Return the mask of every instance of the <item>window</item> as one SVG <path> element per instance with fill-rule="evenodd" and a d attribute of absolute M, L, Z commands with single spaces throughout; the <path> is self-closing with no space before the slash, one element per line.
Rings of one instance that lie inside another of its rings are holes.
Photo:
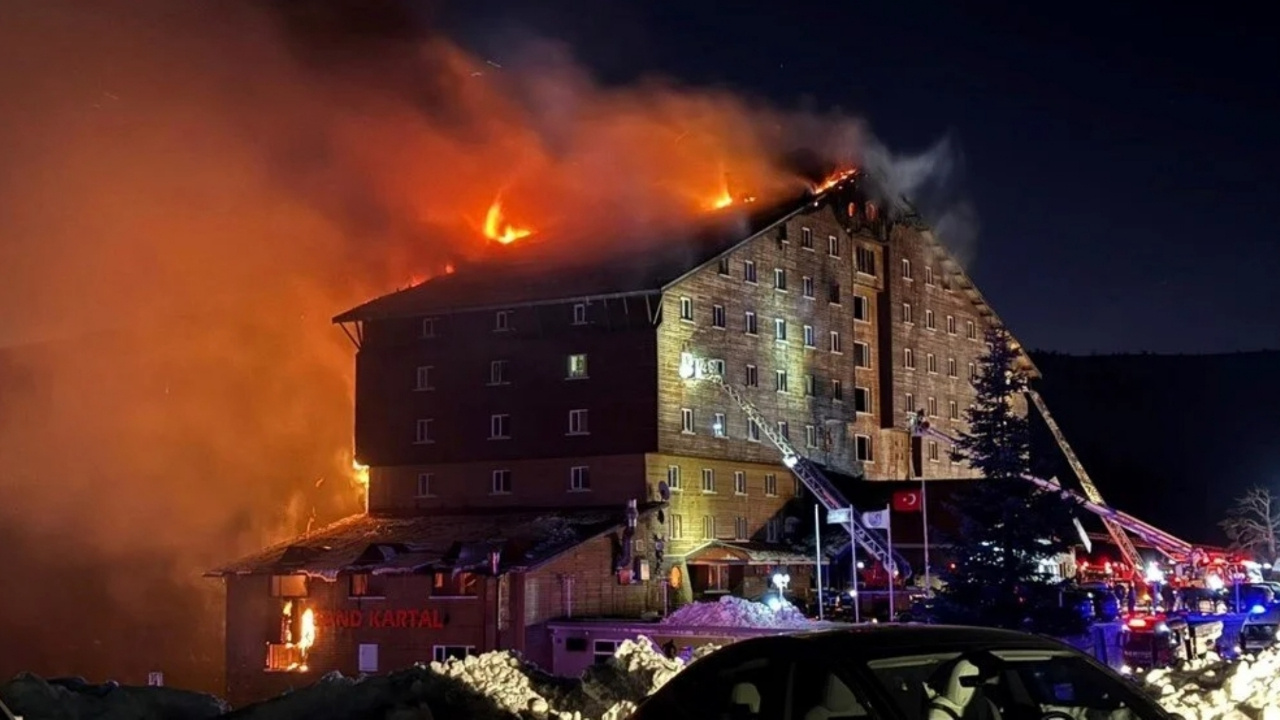
<path fill-rule="evenodd" d="M 735 517 L 735 540 L 747 540 L 749 535 L 747 518 L 741 516 Z"/>
<path fill-rule="evenodd" d="M 432 435 L 432 431 L 433 419 L 418 419 L 416 422 L 415 435 L 415 444 L 430 444 L 434 442 Z"/>
<path fill-rule="evenodd" d="M 726 316 L 725 307 L 722 305 L 713 305 L 712 320 L 712 327 L 723 329 L 726 327 Z"/>
<path fill-rule="evenodd" d="M 679 297 L 680 320 L 690 322 L 694 321 L 693 310 L 693 302 L 691 298 L 685 297 Z"/>
<path fill-rule="evenodd" d="M 583 379 L 588 377 L 588 356 L 585 354 L 572 354 L 567 357 L 567 379 Z"/>
<path fill-rule="evenodd" d="M 416 374 L 415 391 L 426 391 L 435 390 L 432 381 L 434 366 L 419 366 L 416 370 Z"/>
<path fill-rule="evenodd" d="M 425 318 L 421 320 L 420 337 L 424 339 L 427 339 L 436 337 L 436 318 Z"/>
<path fill-rule="evenodd" d="M 446 645 L 435 645 L 433 648 L 433 661 L 443 663 L 451 659 L 464 660 L 469 656 L 474 655 L 474 646 Z"/>
<path fill-rule="evenodd" d="M 947 373 L 949 377 L 954 378 L 958 377 L 957 362 L 955 358 L 949 357 L 947 360 Z"/>
<path fill-rule="evenodd" d="M 951 315 L 946 315 L 946 330 L 948 334 L 953 335 L 957 334 L 957 325 L 955 316 Z"/>
<path fill-rule="evenodd" d="M 843 401 L 843 384 L 841 380 L 831 380 L 832 396 L 835 401 Z"/>
<path fill-rule="evenodd" d="M 803 341 L 804 347 L 811 348 L 815 346 L 815 332 L 813 327 L 809 325 L 803 325 Z"/>
<path fill-rule="evenodd" d="M 869 344 L 861 342 L 854 342 L 855 366 L 861 368 L 871 368 L 871 350 Z"/>
<path fill-rule="evenodd" d="M 681 432 L 687 434 L 694 434 L 695 430 L 694 425 L 694 413 L 693 409 L 687 408 L 681 408 Z"/>
<path fill-rule="evenodd" d="M 904 405 L 907 411 L 908 412 L 914 414 L 918 408 L 916 408 L 913 393 L 906 393 L 904 397 Z"/>
<path fill-rule="evenodd" d="M 376 576 L 369 573 L 357 573 L 349 576 L 348 591 L 349 597 L 356 598 L 385 598 L 385 586 L 383 582 L 384 576 Z"/>
<path fill-rule="evenodd" d="M 855 435 L 855 455 L 857 460 L 865 462 L 873 462 L 873 454 L 872 441 L 870 437 L 865 435 Z"/>
<path fill-rule="evenodd" d="M 440 598 L 453 597 L 474 597 L 478 596 L 479 587 L 476 574 L 468 572 L 456 573 L 452 571 L 433 572 L 432 597 Z"/>
<path fill-rule="evenodd" d="M 950 445 L 948 453 L 949 461 L 953 464 L 959 464 L 962 459 L 959 453 L 959 448 L 955 445 Z"/>
<path fill-rule="evenodd" d="M 721 257 L 718 262 L 718 274 L 722 276 L 730 276 L 730 261 L 728 257 Z"/>
<path fill-rule="evenodd" d="M 936 374 L 938 371 L 937 357 L 932 353 L 926 353 L 926 362 L 927 372 L 931 374 Z"/>
<path fill-rule="evenodd" d="M 777 421 L 778 434 L 784 438 L 790 439 L 789 430 L 789 421 Z"/>
<path fill-rule="evenodd" d="M 713 436 L 717 438 L 727 438 L 727 432 L 726 417 L 724 413 L 714 413 L 712 425 Z"/>
<path fill-rule="evenodd" d="M 678 490 L 682 489 L 681 467 L 677 465 L 669 465 L 667 473 L 667 479 L 668 487 L 673 490 Z"/>
<path fill-rule="evenodd" d="M 905 324 L 913 324 L 913 309 L 911 304 L 903 302 L 902 306 L 901 321 Z"/>
<path fill-rule="evenodd" d="M 582 325 L 587 324 L 587 307 L 585 303 L 578 303 L 573 305 L 573 325 Z"/>
<path fill-rule="evenodd" d="M 802 227 L 801 234 L 801 246 L 806 249 L 814 250 L 814 244 L 812 230 L 807 227 Z"/>
<path fill-rule="evenodd" d="M 814 448 L 818 447 L 818 441 L 817 426 L 808 423 L 805 427 L 805 443 L 807 448 Z"/>
<path fill-rule="evenodd" d="M 776 474 L 771 473 L 764 476 L 764 494 L 767 496 L 777 496 L 778 492 L 777 478 Z"/>
<path fill-rule="evenodd" d="M 948 417 L 952 420 L 959 420 L 960 418 L 957 401 L 952 400 L 948 402 Z"/>
<path fill-rule="evenodd" d="M 491 475 L 491 494 L 510 494 L 512 491 L 512 479 L 510 470 L 494 470 Z"/>
<path fill-rule="evenodd" d="M 709 373 L 724 377 L 725 373 L 725 361 L 722 359 L 709 359 L 707 362 L 707 369 Z"/>
<path fill-rule="evenodd" d="M 744 471 L 734 471 L 733 475 L 734 485 L 734 492 L 738 495 L 747 495 L 747 490 L 746 475 Z"/>
<path fill-rule="evenodd" d="M 786 319 L 779 318 L 775 320 L 775 340 L 785 342 L 787 339 L 787 328 Z"/>
<path fill-rule="evenodd" d="M 747 310 L 744 315 L 744 330 L 747 335 L 756 335 L 758 330 L 756 313 Z"/>
<path fill-rule="evenodd" d="M 974 321 L 966 321 L 966 335 L 967 339 L 974 340 L 977 338 L 976 327 Z"/>
<path fill-rule="evenodd" d="M 750 260 L 744 260 L 744 281 L 753 284 L 757 283 L 757 275 L 755 262 Z"/>
<path fill-rule="evenodd" d="M 781 537 L 781 521 L 777 518 L 770 518 L 766 524 L 766 535 L 765 542 L 770 543 L 776 543 L 780 541 Z"/>
<path fill-rule="evenodd" d="M 876 256 L 875 251 L 870 248 L 860 246 L 856 248 L 855 260 L 857 272 L 872 277 L 876 277 Z"/>
<path fill-rule="evenodd" d="M 934 311 L 930 309 L 926 309 L 925 314 L 925 327 L 930 330 L 935 330 L 936 328 L 935 316 Z"/>
<path fill-rule="evenodd" d="M 745 380 L 744 384 L 748 387 L 758 387 L 758 368 L 754 365 L 746 365 L 745 370 Z"/>
<path fill-rule="evenodd" d="M 869 388 L 855 386 L 854 391 L 854 406 L 855 412 L 862 413 L 871 413 L 871 396 Z"/>
<path fill-rule="evenodd" d="M 511 329 L 510 318 L 511 320 L 511 311 L 496 311 L 494 318 L 494 332 L 505 332 Z"/>
<path fill-rule="evenodd" d="M 574 409 L 569 411 L 568 420 L 568 435 L 585 435 L 589 434 L 588 414 L 588 409 Z"/>
<path fill-rule="evenodd" d="M 781 291 L 787 291 L 787 281 L 786 270 L 782 268 L 775 268 L 775 289 Z"/>
<path fill-rule="evenodd" d="M 940 459 L 939 447 L 937 441 L 931 440 L 928 443 L 928 447 L 927 452 L 929 461 L 934 462 L 938 462 Z"/>
<path fill-rule="evenodd" d="M 378 648 L 378 644 L 362 643 L 358 645 L 358 672 L 363 673 L 376 673 L 379 671 Z"/>
<path fill-rule="evenodd" d="M 429 473 L 418 473 L 417 478 L 416 491 L 415 496 L 419 498 L 433 497 L 433 474 Z"/>
<path fill-rule="evenodd" d="M 814 281 L 812 277 L 808 276 L 802 276 L 802 294 L 804 298 L 810 299 L 814 298 Z"/>
<path fill-rule="evenodd" d="M 748 419 L 747 434 L 747 440 L 753 442 L 760 442 L 760 429 L 758 425 L 754 420 Z"/>
<path fill-rule="evenodd" d="M 828 255 L 835 258 L 840 258 L 840 242 L 838 237 L 834 235 L 828 236 Z"/>
<path fill-rule="evenodd" d="M 493 414 L 491 417 L 491 429 L 489 439 L 510 439 L 511 419 L 510 414 Z"/>
<path fill-rule="evenodd" d="M 702 534 L 704 539 L 715 539 L 715 520 L 713 516 L 703 516 L 703 521 Z"/>
<path fill-rule="evenodd" d="M 808 397 L 815 397 L 817 394 L 817 377 L 813 374 L 806 374 L 804 377 L 804 395 Z"/>
<path fill-rule="evenodd" d="M 927 412 L 930 417 L 938 417 L 938 403 L 936 397 L 931 396 L 927 398 Z"/>
<path fill-rule="evenodd" d="M 904 348 L 903 353 L 904 363 L 904 367 L 908 369 L 912 369 L 916 368 L 913 350 L 910 348 Z"/>
<path fill-rule="evenodd" d="M 308 579 L 306 575 L 298 574 L 296 575 L 273 575 L 270 582 L 271 596 L 278 598 L 303 598 L 308 596 Z"/>
<path fill-rule="evenodd" d="M 968 363 L 968 376 L 971 381 L 976 381 L 978 378 L 978 373 L 977 368 L 975 363 Z"/>
<path fill-rule="evenodd" d="M 838 305 L 842 302 L 840 282 L 831 282 L 828 287 L 828 300 L 830 304 Z"/>
<path fill-rule="evenodd" d="M 502 385 L 509 384 L 510 380 L 509 373 L 509 360 L 495 360 L 490 362 L 490 374 L 489 385 Z"/>
<path fill-rule="evenodd" d="M 842 353 L 842 343 L 840 333 L 837 331 L 830 331 L 829 336 L 829 348 L 830 352 L 838 354 Z"/>
<path fill-rule="evenodd" d="M 788 377 L 786 369 L 775 371 L 775 391 L 784 393 L 788 391 Z"/>
<path fill-rule="evenodd" d="M 587 491 L 591 488 L 589 466 L 575 466 L 570 468 L 570 490 L 577 492 Z"/>
<path fill-rule="evenodd" d="M 683 516 L 680 514 L 670 514 L 670 526 L 669 535 L 671 539 L 679 539 L 683 538 Z"/>
<path fill-rule="evenodd" d="M 924 269 L 924 281 L 926 285 L 931 286 L 935 285 L 934 271 L 931 265 L 925 265 Z"/>
<path fill-rule="evenodd" d="M 912 280 L 912 272 L 911 261 L 904 257 L 901 261 L 902 278 L 906 280 Z"/>
<path fill-rule="evenodd" d="M 854 297 L 853 316 L 856 321 L 865 322 L 869 322 L 869 300 L 864 296 L 855 293 Z"/>

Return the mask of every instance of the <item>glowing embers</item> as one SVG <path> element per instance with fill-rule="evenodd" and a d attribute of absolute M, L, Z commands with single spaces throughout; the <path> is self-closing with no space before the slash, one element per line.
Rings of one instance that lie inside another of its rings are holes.
<path fill-rule="evenodd" d="M 528 237 L 533 234 L 533 230 L 513 225 L 507 221 L 504 215 L 502 202 L 500 194 L 493 200 L 486 213 L 483 228 L 483 232 L 486 238 L 504 245 L 508 245 L 518 240 Z"/>
<path fill-rule="evenodd" d="M 852 177 L 857 173 L 856 169 L 846 169 L 833 173 L 812 188 L 813 195 L 819 195 L 831 189 L 842 182 Z"/>
<path fill-rule="evenodd" d="M 286 672 L 308 672 L 307 657 L 317 638 L 315 614 L 310 608 L 302 609 L 296 600 L 288 600 L 284 604 L 281 616 L 281 643 L 268 643 L 266 665 L 267 671 Z"/>

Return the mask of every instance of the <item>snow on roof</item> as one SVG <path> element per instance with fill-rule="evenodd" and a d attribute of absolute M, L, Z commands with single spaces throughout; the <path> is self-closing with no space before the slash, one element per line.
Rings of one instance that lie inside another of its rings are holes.
<path fill-rule="evenodd" d="M 757 542 L 733 542 L 713 540 L 688 553 L 686 559 L 688 563 L 715 562 L 742 563 L 752 565 L 814 565 L 814 556 L 812 551 L 805 553 L 800 550 L 783 545 L 769 544 Z"/>
<path fill-rule="evenodd" d="M 500 553 L 500 570 L 535 567 L 586 541 L 621 527 L 626 522 L 624 506 L 571 510 L 539 511 L 488 511 L 483 514 L 466 513 L 408 516 L 354 515 L 320 529 L 263 550 L 208 572 L 207 577 L 254 574 L 306 574 L 332 578 L 343 572 L 367 572 L 377 574 L 411 573 L 439 568 L 456 570 L 487 567 L 491 551 Z M 658 509 L 656 504 L 639 508 L 642 514 Z"/>

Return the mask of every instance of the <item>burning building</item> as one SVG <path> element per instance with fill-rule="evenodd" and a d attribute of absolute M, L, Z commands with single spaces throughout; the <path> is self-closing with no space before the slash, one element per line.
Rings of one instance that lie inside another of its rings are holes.
<path fill-rule="evenodd" d="M 883 206 L 863 176 L 847 172 L 789 204 L 771 206 L 727 197 L 696 237 L 636 253 L 546 267 L 521 245 L 531 231 L 508 224 L 497 204 L 485 221 L 486 233 L 513 251 L 363 304 L 335 318 L 357 346 L 356 455 L 368 468 L 368 512 L 220 568 L 227 585 L 227 671 L 232 698 L 260 695 L 302 680 L 296 673 L 367 672 L 498 648 L 513 648 L 544 664 L 553 652 L 547 623 L 568 618 L 654 616 L 690 600 L 725 594 L 759 595 L 776 566 L 790 567 L 794 586 L 804 586 L 814 557 L 792 549 L 802 512 L 793 501 L 803 492 L 768 439 L 774 431 L 828 472 L 876 480 L 972 478 L 933 438 L 911 436 L 907 417 L 920 409 L 944 433 L 959 433 L 986 327 L 1000 322 L 962 270 L 909 208 Z M 680 361 L 691 352 L 704 357 L 769 421 L 767 430 L 717 387 L 683 379 Z"/>

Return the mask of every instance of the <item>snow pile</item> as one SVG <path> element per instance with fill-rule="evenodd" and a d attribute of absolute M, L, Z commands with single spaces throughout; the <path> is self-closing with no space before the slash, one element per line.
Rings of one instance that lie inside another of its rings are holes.
<path fill-rule="evenodd" d="M 762 603 L 754 602 L 731 596 L 725 596 L 718 602 L 691 603 L 680 608 L 663 620 L 665 624 L 720 628 L 768 628 L 791 629 L 812 627 L 818 623 L 806 617 L 792 604 L 784 603 L 776 610 Z"/>
<path fill-rule="evenodd" d="M 1222 718 L 1245 720 L 1280 720 L 1280 650 L 1270 649 L 1251 657 L 1245 656 L 1232 665 L 1211 654 L 1206 660 L 1193 661 L 1184 668 L 1177 670 L 1160 669 L 1149 672 L 1143 679 L 1146 687 L 1167 711 L 1183 715 L 1188 720 L 1206 720 Z"/>
<path fill-rule="evenodd" d="M 225 703 L 210 695 L 161 687 L 132 687 L 111 683 L 92 685 L 80 678 L 45 680 L 30 674 L 23 674 L 0 686 L 0 699 L 16 715 L 32 719 L 76 720 L 80 718 L 129 718 L 133 720 L 205 720 L 221 716 L 230 709 Z"/>
<path fill-rule="evenodd" d="M 445 677 L 454 679 L 493 701 L 499 709 L 512 714 L 518 714 L 526 710 L 539 715 L 547 714 L 551 707 L 547 699 L 533 689 L 529 673 L 518 656 L 510 652 L 491 652 L 481 655 L 430 663 L 431 671 Z"/>
<path fill-rule="evenodd" d="M 707 645 L 695 649 L 689 659 L 669 658 L 662 654 L 651 640 L 642 636 L 633 641 L 628 640 L 621 643 L 608 663 L 589 668 L 582 677 L 581 692 L 599 708 L 604 708 L 599 720 L 619 720 L 630 715 L 640 701 L 657 691 L 693 660 L 716 650 L 719 646 Z"/>

